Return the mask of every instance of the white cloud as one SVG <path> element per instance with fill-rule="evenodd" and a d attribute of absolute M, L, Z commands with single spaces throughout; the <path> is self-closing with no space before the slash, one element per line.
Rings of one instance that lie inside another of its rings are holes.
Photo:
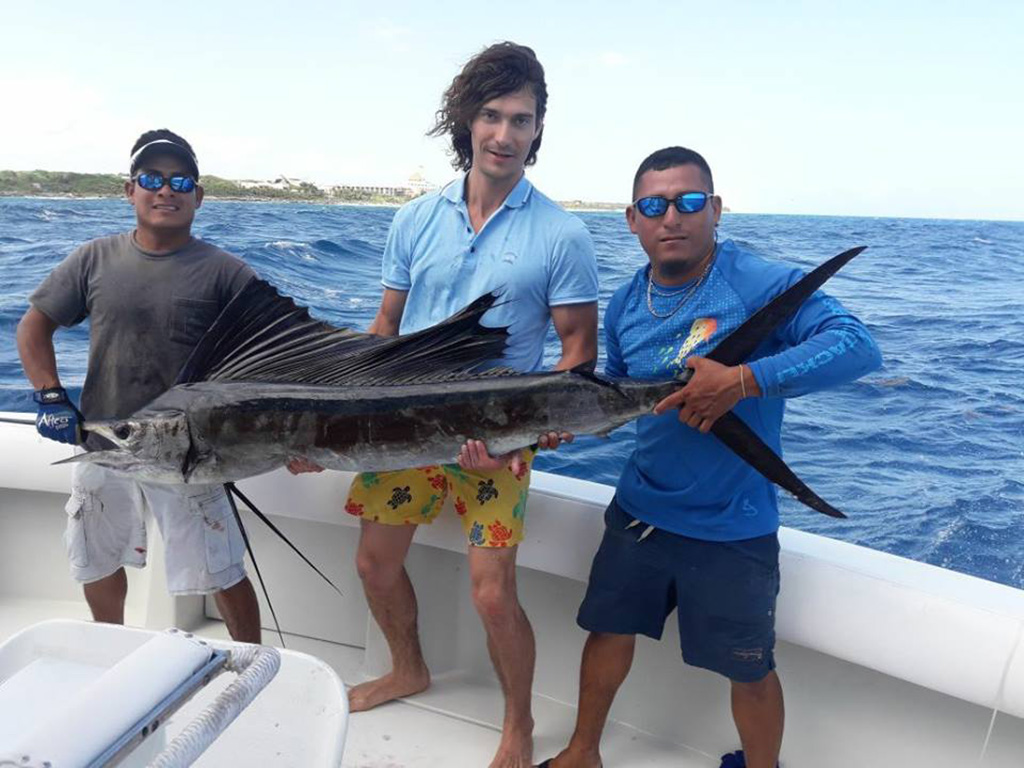
<path fill-rule="evenodd" d="M 600 54 L 599 59 L 604 66 L 611 68 L 615 68 L 623 66 L 628 63 L 628 58 L 622 53 L 614 51 L 607 51 Z"/>
<path fill-rule="evenodd" d="M 112 171 L 127 163 L 128 146 L 135 137 L 111 111 L 106 94 L 75 78 L 50 75 L 38 75 L 13 78 L 0 78 L 0 101 L 17 119 L 4 120 L 0 125 L 0 168 L 25 169 L 55 169 L 75 171 Z"/>
<path fill-rule="evenodd" d="M 381 18 L 363 24 L 361 28 L 361 35 L 376 45 L 384 45 L 396 52 L 405 52 L 410 50 L 413 37 L 413 31 L 411 27 L 398 25 L 386 18 Z"/>

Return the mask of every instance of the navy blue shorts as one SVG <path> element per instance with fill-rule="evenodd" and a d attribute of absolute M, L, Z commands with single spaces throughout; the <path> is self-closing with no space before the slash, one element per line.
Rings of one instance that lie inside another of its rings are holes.
<path fill-rule="evenodd" d="M 586 594 L 577 618 L 578 625 L 591 632 L 644 635 L 660 640 L 667 616 L 677 608 L 683 659 L 689 664 L 714 671 L 738 682 L 756 682 L 774 669 L 775 608 L 779 585 L 779 547 L 777 534 L 739 541 L 719 542 L 694 539 L 657 529 L 639 540 L 648 525 L 641 522 L 627 529 L 633 519 L 612 500 L 605 513 L 606 531 L 594 560 Z"/>

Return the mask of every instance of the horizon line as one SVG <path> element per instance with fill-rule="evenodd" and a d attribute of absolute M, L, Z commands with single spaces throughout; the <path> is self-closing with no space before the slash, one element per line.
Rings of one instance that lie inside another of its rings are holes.
<path fill-rule="evenodd" d="M 898 219 L 936 221 L 968 221 L 1010 223 L 1024 223 L 1024 213 L 1017 218 L 979 218 L 967 216 L 939 214 L 894 215 L 890 214 L 756 211 L 723 208 L 723 215 L 796 216 L 871 219 Z M 597 213 L 621 213 L 631 204 L 625 202 L 590 200 L 571 198 L 555 201 L 566 207 L 574 206 L 576 210 Z M 114 193 L 103 195 L 0 193 L 0 198 L 89 199 L 104 199 L 121 197 Z M 84 176 L 116 176 L 126 180 L 130 175 L 124 172 L 66 171 L 36 168 L 31 170 L 0 169 L 0 173 L 29 173 L 36 172 L 58 174 L 72 174 Z M 278 178 L 292 179 L 311 184 L 319 189 L 322 182 L 314 182 L 280 173 L 274 179 L 233 179 L 213 174 L 206 176 L 237 184 L 241 181 L 267 181 L 272 184 Z M 316 201 L 292 200 L 249 200 L 211 195 L 207 199 L 225 202 L 306 202 L 316 205 Z M 329 187 L 388 187 L 396 185 L 379 183 L 369 184 L 352 184 L 336 183 L 325 185 Z M 319 203 L 326 205 L 350 205 L 359 203 L 342 201 Z M 392 203 L 377 204 L 369 203 L 361 206 L 401 207 Z M 440 189 L 442 185 L 437 185 L 434 189 Z"/>

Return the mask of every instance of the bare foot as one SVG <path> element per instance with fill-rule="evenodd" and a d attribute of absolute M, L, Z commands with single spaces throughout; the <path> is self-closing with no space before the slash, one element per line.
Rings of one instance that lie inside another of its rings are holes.
<path fill-rule="evenodd" d="M 531 768 L 533 747 L 532 736 L 533 724 L 531 720 L 527 727 L 506 726 L 502 733 L 502 737 L 497 753 L 490 764 L 489 768 Z"/>
<path fill-rule="evenodd" d="M 425 667 L 420 673 L 399 676 L 393 672 L 376 679 L 354 686 L 348 692 L 350 712 L 358 712 L 371 709 L 389 701 L 418 693 L 426 689 L 430 683 L 430 676 Z"/>
<path fill-rule="evenodd" d="M 598 753 L 584 753 L 578 752 L 569 747 L 562 751 L 548 763 L 549 768 L 602 768 L 602 762 Z"/>

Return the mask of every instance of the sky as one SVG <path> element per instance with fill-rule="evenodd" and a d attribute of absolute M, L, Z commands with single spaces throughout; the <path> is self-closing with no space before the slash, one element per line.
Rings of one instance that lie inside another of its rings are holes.
<path fill-rule="evenodd" d="M 507 39 L 533 47 L 545 68 L 549 94 L 543 145 L 529 177 L 555 200 L 628 201 L 634 170 L 649 152 L 676 143 L 697 150 L 709 161 L 725 206 L 737 212 L 1024 220 L 1024 4 L 1016 0 L 845 2 L 698 2 L 446 2 L 276 2 L 217 0 L 154 3 L 0 0 L 0 169 L 125 173 L 131 144 L 146 129 L 165 126 L 185 136 L 196 148 L 202 172 L 233 179 L 291 176 L 321 184 L 393 184 L 419 170 L 436 184 L 455 176 L 444 140 L 426 137 L 446 86 L 470 57 L 488 44 Z"/>

